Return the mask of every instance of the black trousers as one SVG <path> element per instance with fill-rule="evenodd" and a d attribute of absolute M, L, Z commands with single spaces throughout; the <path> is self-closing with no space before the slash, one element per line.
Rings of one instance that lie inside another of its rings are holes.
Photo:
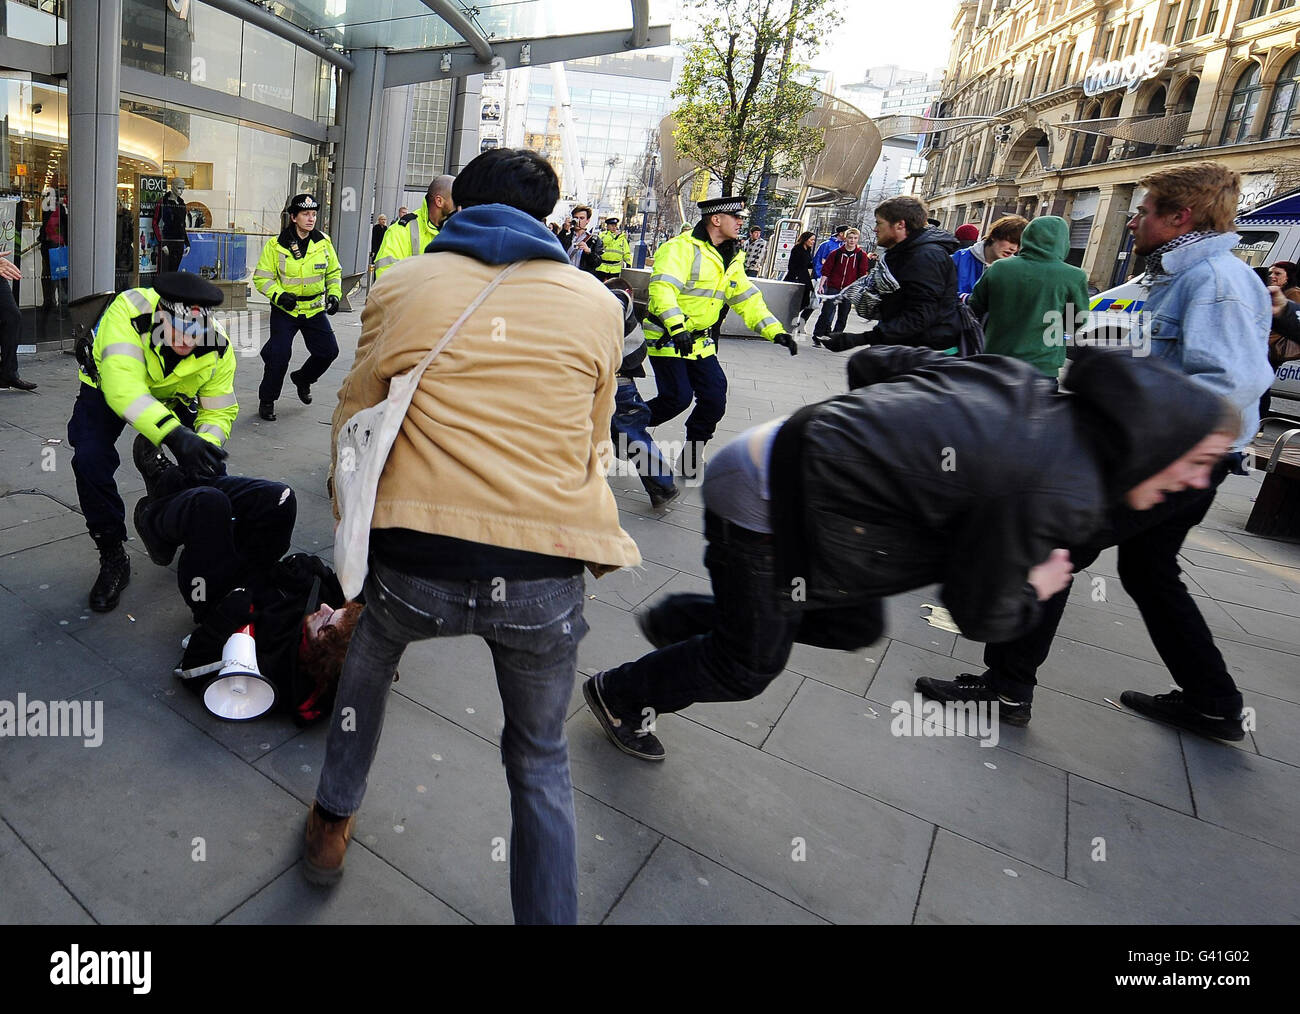
<path fill-rule="evenodd" d="M 264 374 L 259 390 L 259 399 L 264 402 L 273 402 L 279 398 L 291 358 L 294 337 L 300 330 L 310 355 L 300 372 L 306 383 L 315 383 L 338 355 L 338 345 L 327 316 L 323 311 L 307 318 L 288 313 L 273 304 L 270 312 L 269 339 L 260 352 L 265 365 Z"/>
<path fill-rule="evenodd" d="M 18 376 L 18 364 L 17 349 L 20 337 L 22 318 L 13 293 L 13 283 L 4 279 L 0 284 L 0 378 L 13 378 Z"/>
<path fill-rule="evenodd" d="M 185 244 L 183 240 L 173 240 L 165 242 L 169 252 L 164 253 L 161 244 L 158 248 L 158 272 L 173 272 L 178 270 L 185 251 Z"/>
<path fill-rule="evenodd" d="M 1120 507 L 1112 515 L 1110 533 L 1093 544 L 1069 550 L 1076 571 L 1092 564 L 1103 549 L 1118 545 L 1118 570 L 1121 584 L 1136 602 L 1158 653 L 1191 705 L 1211 714 L 1238 715 L 1243 701 L 1204 620 L 1180 577 L 1177 556 L 1190 529 L 1202 521 L 1229 469 L 1226 459 L 1212 472 L 1210 488 L 1169 494 L 1164 502 L 1145 512 Z M 1070 595 L 1068 587 L 1044 603 L 1043 614 L 1036 628 L 1014 640 L 985 646 L 986 678 L 995 690 L 1016 701 L 1032 701 L 1037 671 L 1047 657 Z"/>
<path fill-rule="evenodd" d="M 100 390 L 82 382 L 67 429 L 68 442 L 74 449 L 72 464 L 80 504 L 89 533 L 98 542 L 104 540 L 124 541 L 127 537 L 124 505 L 114 479 L 120 460 L 115 444 L 127 423 L 108 406 Z"/>
<path fill-rule="evenodd" d="M 219 476 L 161 499 L 148 514 L 150 527 L 162 540 L 183 547 L 177 565 L 178 588 L 200 624 L 209 609 L 236 587 L 258 588 L 289 548 L 296 519 L 296 500 L 292 489 L 283 483 L 247 477 Z"/>

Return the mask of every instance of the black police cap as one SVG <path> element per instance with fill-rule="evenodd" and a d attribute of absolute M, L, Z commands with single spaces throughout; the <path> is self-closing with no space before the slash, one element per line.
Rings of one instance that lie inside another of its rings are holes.
<path fill-rule="evenodd" d="M 222 290 L 211 282 L 194 273 L 185 271 L 157 273 L 152 286 L 164 300 L 186 306 L 213 307 L 220 306 L 225 298 Z"/>
<path fill-rule="evenodd" d="M 320 205 L 312 195 L 303 193 L 294 196 L 289 205 L 289 214 L 292 216 L 304 211 L 320 210 Z"/>
<path fill-rule="evenodd" d="M 738 214 L 744 211 L 746 207 L 746 202 L 743 197 L 732 195 L 726 195 L 718 198 L 708 199 L 698 203 L 698 207 L 701 214 L 706 217 L 713 214 L 724 213 Z"/>

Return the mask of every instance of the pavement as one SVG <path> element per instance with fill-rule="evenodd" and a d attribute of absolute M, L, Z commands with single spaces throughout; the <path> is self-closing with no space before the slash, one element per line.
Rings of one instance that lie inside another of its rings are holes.
<path fill-rule="evenodd" d="M 1161 694 L 1171 682 L 1116 574 L 1113 550 L 1077 580 L 1027 729 L 1002 728 L 995 747 L 973 735 L 893 735 L 895 702 L 911 702 L 915 677 L 979 670 L 981 649 L 931 614 L 933 587 L 891 598 L 887 639 L 854 654 L 797 646 L 784 673 L 753 702 L 700 705 L 658 721 L 668 760 L 654 766 L 619 753 L 604 738 L 575 684 L 568 727 L 579 836 L 580 920 L 587 923 L 1297 923 L 1300 911 L 1300 543 L 1253 537 L 1243 530 L 1260 478 L 1231 476 L 1181 554 L 1185 578 L 1257 720 L 1244 742 L 1229 746 L 1165 728 L 1112 705 L 1126 688 Z M 190 624 L 172 571 L 155 566 L 132 537 L 133 579 L 115 612 L 95 615 L 84 604 L 98 561 L 77 509 L 65 427 L 78 384 L 73 358 L 55 353 L 23 358 L 23 375 L 41 384 L 35 395 L 0 390 L 0 685 L 0 699 L 103 702 L 102 740 L 0 737 L 0 923 L 509 923 L 508 879 L 509 801 L 497 744 L 503 718 L 486 645 L 468 637 L 412 644 L 404 657 L 342 882 L 333 890 L 309 886 L 298 869 L 303 823 L 323 757 L 325 727 L 301 730 L 285 717 L 235 724 L 211 718 L 171 674 Z M 590 582 L 579 671 L 587 675 L 646 652 L 633 613 L 669 591 L 707 590 L 698 488 L 662 516 L 653 514 L 634 476 L 609 478 L 644 565 Z M 352 360 L 360 317 L 335 317 L 343 353 L 318 386 L 313 406 L 282 398 L 276 424 L 255 417 L 261 361 L 241 359 L 236 382 L 242 410 L 229 444 L 231 470 L 290 482 L 300 504 L 294 549 L 332 557 L 332 519 L 325 491 L 333 394 Z M 805 346 L 795 360 L 765 342 L 723 340 L 731 397 L 718 439 L 844 390 L 844 357 Z M 118 479 L 130 513 L 143 485 L 131 467 L 128 427 Z M 660 440 L 682 440 L 680 420 L 658 429 Z"/>

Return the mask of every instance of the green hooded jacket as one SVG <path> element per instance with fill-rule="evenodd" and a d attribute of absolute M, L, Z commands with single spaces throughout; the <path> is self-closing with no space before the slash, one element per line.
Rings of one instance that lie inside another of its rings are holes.
<path fill-rule="evenodd" d="M 985 325 L 985 353 L 1008 356 L 1032 364 L 1049 377 L 1055 379 L 1067 356 L 1062 336 L 1072 333 L 1088 312 L 1089 298 L 1086 273 L 1064 262 L 1069 249 L 1069 224 L 1061 217 L 1045 216 L 1036 218 L 1024 229 L 1019 255 L 992 262 L 977 283 L 967 303 L 977 316 L 988 315 Z"/>

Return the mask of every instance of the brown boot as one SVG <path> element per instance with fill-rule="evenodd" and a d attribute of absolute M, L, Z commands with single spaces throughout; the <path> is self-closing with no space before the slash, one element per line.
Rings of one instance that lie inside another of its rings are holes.
<path fill-rule="evenodd" d="M 356 816 L 350 816 L 343 821 L 329 822 L 320 817 L 314 801 L 309 811 L 305 834 L 304 863 L 304 875 L 309 882 L 320 885 L 332 885 L 338 882 L 343 873 L 345 855 Z"/>

